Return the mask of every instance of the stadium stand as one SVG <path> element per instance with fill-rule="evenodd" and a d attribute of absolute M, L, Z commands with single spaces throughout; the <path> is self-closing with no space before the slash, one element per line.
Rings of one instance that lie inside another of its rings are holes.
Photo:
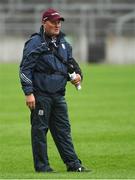
<path fill-rule="evenodd" d="M 135 36 L 135 27 L 134 29 L 135 21 L 135 1 L 133 0 L 85 0 L 51 0 L 26 0 L 0 0 L 0 36 L 11 37 L 22 37 L 23 39 L 27 38 L 32 33 L 39 30 L 40 22 L 40 18 L 43 10 L 48 8 L 53 7 L 59 10 L 63 15 L 66 19 L 66 23 L 64 24 L 63 29 L 68 35 L 70 41 L 74 47 L 74 53 L 77 58 L 81 61 L 100 62 L 106 59 L 106 40 L 109 34 L 118 34 L 118 32 L 120 36 L 126 35 Z"/>

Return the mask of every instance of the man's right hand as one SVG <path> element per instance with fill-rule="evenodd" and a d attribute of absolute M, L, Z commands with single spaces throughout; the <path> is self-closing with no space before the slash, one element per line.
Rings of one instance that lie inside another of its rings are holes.
<path fill-rule="evenodd" d="M 30 110 L 35 109 L 35 98 L 33 94 L 29 94 L 31 95 L 26 95 L 26 104 L 29 108 Z"/>

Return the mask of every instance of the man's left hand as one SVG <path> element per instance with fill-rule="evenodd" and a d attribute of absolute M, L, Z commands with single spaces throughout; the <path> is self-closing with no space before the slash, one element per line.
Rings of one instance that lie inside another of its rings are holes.
<path fill-rule="evenodd" d="M 70 82 L 72 83 L 72 84 L 76 86 L 81 82 L 81 76 L 78 74 L 76 74 L 76 78 Z"/>

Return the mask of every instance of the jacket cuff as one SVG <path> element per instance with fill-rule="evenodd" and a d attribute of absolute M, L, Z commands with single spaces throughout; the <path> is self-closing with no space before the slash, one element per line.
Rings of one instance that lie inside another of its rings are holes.
<path fill-rule="evenodd" d="M 33 93 L 33 88 L 31 87 L 23 87 L 23 90 L 25 95 L 29 95 Z"/>
<path fill-rule="evenodd" d="M 30 95 L 34 92 L 28 92 L 30 93 L 25 93 L 26 96 Z"/>

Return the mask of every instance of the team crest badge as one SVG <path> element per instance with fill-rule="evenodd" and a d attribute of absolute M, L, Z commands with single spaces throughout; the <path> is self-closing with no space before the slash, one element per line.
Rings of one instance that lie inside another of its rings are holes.
<path fill-rule="evenodd" d="M 65 44 L 62 44 L 62 48 L 65 49 L 66 49 Z"/>
<path fill-rule="evenodd" d="M 43 116 L 44 115 L 44 111 L 40 109 L 38 112 L 38 115 Z"/>

